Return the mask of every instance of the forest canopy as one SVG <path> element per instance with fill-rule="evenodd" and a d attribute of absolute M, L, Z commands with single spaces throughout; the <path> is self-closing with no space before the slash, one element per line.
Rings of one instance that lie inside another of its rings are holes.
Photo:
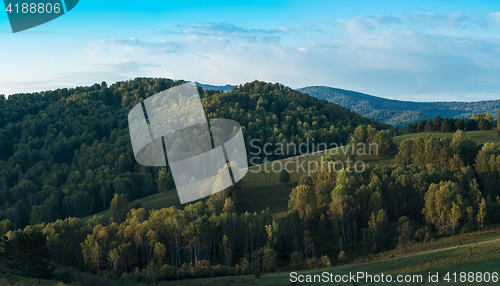
<path fill-rule="evenodd" d="M 168 168 L 160 172 L 159 168 L 139 166 L 134 159 L 128 129 L 127 115 L 131 108 L 149 96 L 185 82 L 159 78 L 138 78 L 130 81 L 119 82 L 109 86 L 104 82 L 90 86 L 14 95 L 0 98 L 0 220 L 9 219 L 15 229 L 31 224 L 46 223 L 68 217 L 85 217 L 108 208 L 115 194 L 124 195 L 127 201 L 157 193 L 174 187 Z M 316 142 L 347 143 L 350 135 L 358 125 L 370 125 L 378 130 L 387 129 L 388 126 L 362 116 L 336 104 L 314 98 L 279 84 L 254 81 L 233 88 L 231 92 L 222 93 L 215 90 L 203 90 L 198 87 L 207 118 L 223 118 L 236 120 L 241 124 L 245 140 L 258 139 L 261 145 L 268 143 L 302 143 L 308 137 Z"/>

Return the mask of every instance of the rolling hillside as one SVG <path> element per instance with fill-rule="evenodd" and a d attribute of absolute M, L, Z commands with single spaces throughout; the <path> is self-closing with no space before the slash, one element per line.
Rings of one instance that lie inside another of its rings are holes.
<path fill-rule="evenodd" d="M 269 207 L 273 217 L 279 217 L 288 211 L 288 202 L 291 191 L 298 184 L 300 177 L 307 174 L 301 170 L 291 173 L 290 183 L 284 185 L 279 183 L 279 173 L 265 171 L 272 168 L 273 161 L 268 163 L 250 167 L 248 172 L 244 178 L 238 183 L 240 189 L 238 193 L 239 201 L 239 211 L 243 213 L 247 211 L 251 213 L 255 212 L 259 212 Z M 174 206 L 178 208 L 182 208 L 186 205 L 181 205 L 176 189 L 170 189 L 165 192 L 159 193 L 130 202 L 130 206 L 139 206 L 149 209 L 159 209 Z M 500 138 L 490 131 L 469 131 L 464 133 L 478 144 L 493 143 L 500 144 Z M 385 157 L 381 157 L 374 155 L 365 155 L 356 157 L 368 164 L 373 165 L 389 166 L 395 163 L 394 156 L 396 155 L 394 151 L 390 156 Z M 454 132 L 443 133 L 429 132 L 425 133 L 410 134 L 394 137 L 394 142 L 397 146 L 404 140 L 416 137 L 423 137 L 432 136 L 438 138 L 447 138 L 452 140 Z M 329 151 L 297 160 L 300 165 L 303 161 L 306 166 L 310 162 L 318 160 Z M 111 216 L 108 208 L 107 210 L 95 214 L 95 216 L 103 215 L 107 217 Z M 284 164 L 287 159 L 281 159 L 276 161 Z"/>
<path fill-rule="evenodd" d="M 131 108 L 143 100 L 161 91 L 186 82 L 157 78 L 138 78 L 133 80 L 108 85 L 104 82 L 91 86 L 23 94 L 14 94 L 5 99 L 0 96 L 0 201 L 3 207 L 0 211 L 0 220 L 10 219 L 14 224 L 14 228 L 21 228 L 31 223 L 49 222 L 68 217 L 85 217 L 109 208 L 114 193 L 125 193 L 129 201 L 158 193 L 159 168 L 151 168 L 138 165 L 133 155 L 128 128 L 127 116 Z M 342 106 L 312 97 L 279 84 L 273 84 L 256 81 L 235 87 L 229 92 L 221 93 L 217 90 L 198 90 L 207 118 L 222 118 L 235 120 L 241 124 L 247 147 L 252 139 L 257 139 L 260 148 L 269 142 L 302 142 L 310 136 L 318 142 L 330 142 L 345 143 L 357 125 L 370 125 L 381 131 L 389 126 L 364 117 Z M 270 154 L 266 160 L 282 159 L 286 155 Z M 162 184 L 167 188 L 174 183 L 172 179 L 165 179 Z"/>
<path fill-rule="evenodd" d="M 393 125 L 406 125 L 415 121 L 434 118 L 437 115 L 447 118 L 455 118 L 464 117 L 468 118 L 475 113 L 490 113 L 495 117 L 498 109 L 500 109 L 500 100 L 496 100 L 472 102 L 417 102 L 392 100 L 347 90 L 323 86 L 311 86 L 297 89 L 302 92 L 318 98 L 327 100 L 348 108 L 364 116 L 376 119 L 378 121 Z"/>

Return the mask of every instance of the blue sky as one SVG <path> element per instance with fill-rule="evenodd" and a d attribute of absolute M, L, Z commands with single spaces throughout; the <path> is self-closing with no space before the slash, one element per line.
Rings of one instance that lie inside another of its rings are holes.
<path fill-rule="evenodd" d="M 387 98 L 418 101 L 474 101 L 500 98 L 500 1 L 363 1 L 109 1 L 82 0 L 75 8 L 65 15 L 41 26 L 14 35 L 11 31 L 6 12 L 0 12 L 0 94 L 11 94 L 99 83 L 104 80 L 109 83 L 141 77 L 166 77 L 219 85 L 243 83 L 257 79 L 268 82 L 279 82 L 294 88 L 312 85 L 323 85 L 358 91 Z"/>

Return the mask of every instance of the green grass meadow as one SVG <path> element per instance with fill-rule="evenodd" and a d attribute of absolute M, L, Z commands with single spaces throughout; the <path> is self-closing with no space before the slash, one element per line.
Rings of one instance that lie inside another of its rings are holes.
<path fill-rule="evenodd" d="M 500 143 L 500 138 L 496 135 L 495 131 L 469 131 L 465 132 L 466 136 L 467 136 L 474 140 L 477 144 L 492 143 Z M 453 139 L 454 132 L 449 132 L 445 133 L 441 132 L 425 132 L 421 133 L 416 133 L 410 134 L 394 137 L 394 143 L 398 145 L 404 140 L 417 137 L 427 137 L 425 136 L 443 137 L 447 138 L 451 140 Z"/>
<path fill-rule="evenodd" d="M 489 285 L 496 285 L 500 283 L 492 283 L 460 282 L 460 272 L 489 273 L 497 272 L 500 276 L 500 236 L 497 228 L 484 235 L 462 235 L 458 237 L 445 238 L 429 243 L 421 243 L 415 246 L 419 251 L 409 254 L 400 254 L 395 250 L 381 253 L 363 261 L 356 261 L 352 263 L 326 268 L 295 271 L 299 275 L 322 275 L 323 271 L 335 275 L 348 275 L 352 273 L 363 272 L 372 275 L 391 275 L 395 281 L 397 275 L 412 275 L 422 275 L 423 282 L 406 282 L 398 283 L 394 281 L 390 283 L 371 283 L 359 280 L 357 284 L 351 282 L 345 283 L 325 283 L 321 282 L 292 284 L 290 278 L 291 271 L 278 272 L 266 274 L 257 279 L 254 275 L 196 279 L 163 282 L 158 285 L 188 286 L 203 285 L 238 285 L 242 286 L 265 285 L 376 285 Z M 435 283 L 429 283 L 429 272 L 434 275 L 439 272 L 439 280 Z M 452 273 L 457 272 L 457 282 L 453 281 Z M 450 273 L 450 281 L 444 280 L 446 273 Z"/>

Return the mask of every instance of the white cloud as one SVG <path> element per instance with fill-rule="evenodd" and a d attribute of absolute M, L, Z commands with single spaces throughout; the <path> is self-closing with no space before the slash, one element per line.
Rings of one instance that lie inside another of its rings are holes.
<path fill-rule="evenodd" d="M 496 22 L 500 22 L 500 12 L 492 12 L 494 13 L 490 13 L 488 16 Z"/>
<path fill-rule="evenodd" d="M 353 18 L 347 19 L 339 19 L 339 23 L 340 23 L 350 32 L 371 30 L 377 27 L 381 26 L 398 25 L 402 25 L 402 19 L 398 17 L 394 16 L 376 15 L 377 16 L 369 15 L 362 15 Z"/>
<path fill-rule="evenodd" d="M 177 52 L 182 48 L 182 44 L 177 42 L 172 41 L 168 41 L 162 40 L 158 42 L 147 42 L 140 40 L 136 38 L 125 38 L 123 39 L 112 39 L 100 40 L 89 43 L 92 48 L 86 50 L 90 52 L 96 51 L 101 52 L 107 51 L 109 47 L 117 47 L 123 49 L 123 51 L 129 52 L 146 51 L 152 53 L 173 53 Z"/>
<path fill-rule="evenodd" d="M 441 14 L 437 13 L 429 12 L 427 13 L 420 13 L 406 14 L 405 17 L 407 21 L 414 21 L 419 25 L 423 25 L 432 28 L 444 28 L 448 30 L 465 29 L 469 23 L 473 23 L 473 20 L 469 18 L 462 13 L 453 13 L 446 15 Z"/>
<path fill-rule="evenodd" d="M 495 12 L 488 15 L 480 14 L 468 15 L 459 12 L 447 14 L 443 14 L 432 12 L 420 12 L 418 13 L 412 13 L 393 15 L 361 15 L 347 19 L 339 19 L 338 21 L 345 30 L 351 32 L 371 32 L 376 29 L 383 30 L 405 31 L 410 30 L 433 33 L 448 33 L 469 30 L 486 29 L 490 27 L 497 30 L 497 25 L 500 21 L 500 12 Z"/>

